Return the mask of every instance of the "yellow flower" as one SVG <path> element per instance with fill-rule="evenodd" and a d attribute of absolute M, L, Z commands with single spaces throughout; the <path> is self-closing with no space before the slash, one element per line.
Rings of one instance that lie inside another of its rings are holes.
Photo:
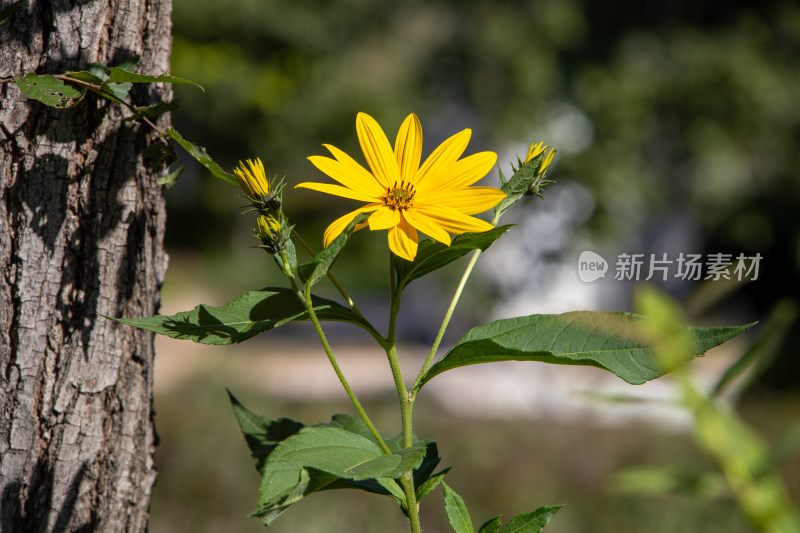
<path fill-rule="evenodd" d="M 249 169 L 240 160 L 240 166 L 233 171 L 244 193 L 253 201 L 263 201 L 270 197 L 270 183 L 266 177 L 264 167 L 259 157 L 254 161 L 248 159 L 247 162 Z"/>
<path fill-rule="evenodd" d="M 420 122 L 414 114 L 409 115 L 400 127 L 393 150 L 384 132 L 375 120 L 365 113 L 359 113 L 356 122 L 358 138 L 369 167 L 370 172 L 338 148 L 324 144 L 334 157 L 312 156 L 308 159 L 319 169 L 341 185 L 303 182 L 297 186 L 365 202 L 364 206 L 341 217 L 328 226 L 324 235 L 324 246 L 330 244 L 359 213 L 372 212 L 367 222 L 355 229 L 369 225 L 370 230 L 388 230 L 389 249 L 398 256 L 411 261 L 417 256 L 418 230 L 447 245 L 451 243 L 450 234 L 488 231 L 493 225 L 471 216 L 489 210 L 507 195 L 494 187 L 469 187 L 486 175 L 496 162 L 496 153 L 482 152 L 460 159 L 469 141 L 471 131 L 466 129 L 445 140 L 421 165 L 422 133 Z"/>
<path fill-rule="evenodd" d="M 266 242 L 275 240 L 281 236 L 282 230 L 280 222 L 272 216 L 266 216 L 260 215 L 257 220 L 257 228 L 256 226 L 257 235 L 261 240 Z"/>
<path fill-rule="evenodd" d="M 543 141 L 538 143 L 532 143 L 530 147 L 526 158 L 523 164 L 527 163 L 537 157 L 548 149 L 549 145 L 543 145 Z M 538 172 L 539 175 L 544 174 L 551 163 L 557 150 L 554 147 L 544 158 L 539 167 Z"/>
<path fill-rule="evenodd" d="M 256 237 L 260 239 L 264 248 L 265 248 L 272 254 L 285 249 L 285 244 L 288 239 L 285 235 L 280 221 L 272 215 L 260 215 L 257 220 L 256 231 Z"/>

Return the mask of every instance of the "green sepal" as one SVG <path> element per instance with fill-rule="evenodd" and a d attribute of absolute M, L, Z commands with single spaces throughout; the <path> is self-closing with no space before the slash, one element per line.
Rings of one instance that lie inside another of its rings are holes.
<path fill-rule="evenodd" d="M 629 313 L 603 313 L 580 311 L 556 315 L 533 315 L 500 320 L 470 330 L 438 361 L 428 369 L 419 386 L 445 371 L 467 365 L 500 361 L 536 361 L 554 364 L 586 365 L 608 370 L 630 384 L 640 384 L 659 377 L 666 372 L 650 339 L 641 328 L 646 317 Z M 694 342 L 693 356 L 697 356 L 743 332 L 755 324 L 741 326 L 706 328 L 688 328 Z"/>
<path fill-rule="evenodd" d="M 540 507 L 532 512 L 518 515 L 511 519 L 500 531 L 500 533 L 539 533 L 543 528 L 549 524 L 555 515 L 564 505 L 555 505 L 553 506 L 546 506 Z"/>
<path fill-rule="evenodd" d="M 544 159 L 545 153 L 543 152 L 525 164 L 520 164 L 511 178 L 507 182 L 501 175 L 501 190 L 507 195 L 494 209 L 495 216 L 498 217 L 519 200 L 524 195 L 530 191 L 538 179 L 543 178 L 538 173 L 540 166 Z"/>
<path fill-rule="evenodd" d="M 513 225 L 506 225 L 478 233 L 466 233 L 456 236 L 449 246 L 431 239 L 423 241 L 419 246 L 414 261 L 410 261 L 400 258 L 395 259 L 395 271 L 397 275 L 397 291 L 399 292 L 412 281 L 429 273 L 445 266 L 476 249 L 485 250 Z"/>
<path fill-rule="evenodd" d="M 65 83 L 61 80 L 52 75 L 43 75 L 29 74 L 21 78 L 15 80 L 16 85 L 26 97 L 37 100 L 49 106 L 62 109 L 72 107 L 81 101 L 85 95 L 87 89 L 83 88 L 77 89 Z"/>
<path fill-rule="evenodd" d="M 313 258 L 309 261 L 297 267 L 297 271 L 298 275 L 307 288 L 307 290 L 325 276 L 357 225 L 366 221 L 372 213 L 359 213 L 336 238 L 326 247 Z"/>
<path fill-rule="evenodd" d="M 238 182 L 233 174 L 224 171 L 208 154 L 204 148 L 184 139 L 174 128 L 167 128 L 166 132 L 167 136 L 176 141 L 180 145 L 193 157 L 201 164 L 205 167 L 216 177 L 224 180 L 234 185 L 238 186 Z"/>
<path fill-rule="evenodd" d="M 474 533 L 474 528 L 468 511 L 466 505 L 461 497 L 446 484 L 442 481 L 442 486 L 444 490 L 445 509 L 449 522 L 455 533 Z"/>
<path fill-rule="evenodd" d="M 190 311 L 181 312 L 170 316 L 160 315 L 142 318 L 117 318 L 107 317 L 122 323 L 178 339 L 183 339 L 205 344 L 224 345 L 242 342 L 258 334 L 275 328 L 293 321 L 309 320 L 308 314 L 303 304 L 289 288 L 270 287 L 259 291 L 251 291 L 228 303 L 217 307 L 200 304 Z M 351 310 L 331 300 L 312 295 L 312 304 L 319 320 L 338 321 L 347 322 L 361 326 L 369 331 L 373 331 L 371 326 Z"/>

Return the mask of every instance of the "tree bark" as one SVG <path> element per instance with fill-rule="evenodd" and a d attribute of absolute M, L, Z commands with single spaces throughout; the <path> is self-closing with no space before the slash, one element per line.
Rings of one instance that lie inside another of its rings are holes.
<path fill-rule="evenodd" d="M 126 114 L 119 105 L 89 97 L 73 108 L 59 111 L 25 98 L 12 82 L 0 86 L 0 389 L 0 532 L 144 531 L 155 472 L 153 458 L 156 437 L 152 420 L 153 336 L 98 316 L 148 316 L 156 313 L 166 261 L 163 245 L 165 206 L 155 173 L 144 166 L 140 154 L 153 135 L 146 125 L 119 120 Z M 142 56 L 137 71 L 149 74 L 168 74 L 171 39 L 171 0 L 56 0 L 52 2 L 29 0 L 0 29 L 0 78 L 6 80 L 30 73 L 57 74 L 99 61 L 112 67 L 134 55 Z M 136 86 L 131 94 L 137 106 L 171 97 L 170 88 Z M 169 125 L 163 116 L 159 126 Z"/>

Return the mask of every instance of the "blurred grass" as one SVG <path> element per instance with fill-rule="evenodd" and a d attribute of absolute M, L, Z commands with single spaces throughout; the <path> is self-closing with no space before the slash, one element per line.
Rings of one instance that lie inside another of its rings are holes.
<path fill-rule="evenodd" d="M 657 423 L 597 427 L 591 420 L 572 421 L 519 419 L 490 421 L 442 412 L 437 405 L 426 400 L 423 394 L 416 412 L 416 430 L 419 436 L 437 440 L 444 466 L 454 466 L 447 480 L 466 499 L 476 525 L 500 513 L 507 518 L 543 505 L 567 503 L 547 530 L 551 533 L 604 532 L 674 532 L 743 533 L 750 531 L 734 503 L 730 499 L 710 500 L 698 494 L 658 496 L 632 495 L 613 491 L 612 477 L 625 468 L 643 466 L 672 466 L 692 471 L 714 469 L 694 447 L 690 436 L 659 428 Z M 155 401 L 157 431 L 161 439 L 156 455 L 159 477 L 152 501 L 151 532 L 156 533 L 201 533 L 224 530 L 262 531 L 260 520 L 245 516 L 256 508 L 259 480 L 223 389 L 228 386 L 251 409 L 274 418 L 285 416 L 310 424 L 328 420 L 335 412 L 352 412 L 345 398 L 317 403 L 294 401 L 273 397 L 254 387 L 251 376 L 238 376 L 225 369 L 224 353 L 189 380 L 167 388 L 158 386 Z M 391 500 L 357 491 L 333 491 L 312 496 L 287 510 L 269 530 L 279 532 L 328 532 L 335 531 L 382 532 L 405 530 L 402 515 Z M 797 417 L 800 397 L 752 397 L 744 406 L 744 415 L 771 439 Z M 399 429 L 395 395 L 389 393 L 367 398 L 364 404 L 378 426 L 388 432 Z M 448 531 L 440 490 L 422 501 L 423 524 L 426 532 Z M 783 475 L 796 500 L 800 495 L 800 459 L 796 455 L 784 462 Z"/>

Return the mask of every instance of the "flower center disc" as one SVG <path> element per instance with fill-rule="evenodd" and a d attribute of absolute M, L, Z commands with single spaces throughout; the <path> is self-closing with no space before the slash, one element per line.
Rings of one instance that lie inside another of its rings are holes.
<path fill-rule="evenodd" d="M 387 192 L 384 198 L 384 204 L 394 210 L 395 209 L 405 210 L 412 206 L 415 192 L 412 186 L 403 184 L 400 187 L 396 186 L 392 188 L 387 188 Z"/>

